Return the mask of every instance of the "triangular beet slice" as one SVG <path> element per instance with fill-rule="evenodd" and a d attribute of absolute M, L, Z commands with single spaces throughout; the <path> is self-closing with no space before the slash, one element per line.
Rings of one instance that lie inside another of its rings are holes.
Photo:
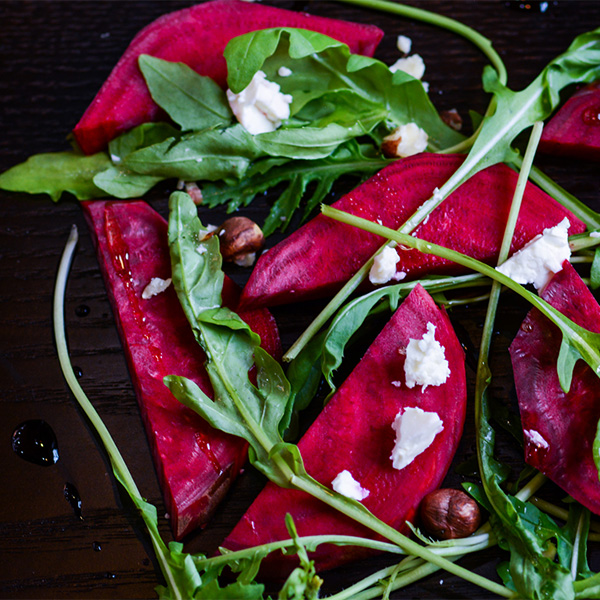
<path fill-rule="evenodd" d="M 333 295 L 366 261 L 383 244 L 380 237 L 323 216 L 318 215 L 260 257 L 243 291 L 241 303 L 245 307 L 268 306 Z M 485 262 L 492 262 L 497 258 L 518 175 L 504 164 L 497 164 L 476 174 L 445 200 L 415 231 L 417 237 L 454 249 Z M 464 155 L 444 155 L 423 153 L 399 161 L 387 167 L 332 205 L 337 208 L 395 229 L 401 226 L 434 191 L 443 185 L 464 160 Z M 571 235 L 585 230 L 585 225 L 557 202 L 533 184 L 528 183 L 511 248 L 512 253 L 546 228 L 556 225 L 565 217 L 569 218 Z M 460 273 L 465 269 L 447 260 L 408 249 L 399 249 L 400 260 L 397 264 L 397 271 L 406 273 L 407 279 L 430 273 Z"/>
<path fill-rule="evenodd" d="M 137 63 L 140 54 L 147 54 L 174 62 L 183 62 L 201 74 L 212 78 L 224 87 L 226 83 L 227 71 L 223 52 L 228 42 L 233 38 L 251 31 L 282 26 L 304 28 L 328 35 L 347 44 L 352 52 L 372 56 L 383 35 L 382 31 L 373 25 L 354 23 L 296 12 L 241 0 L 214 0 L 164 15 L 147 26 L 137 34 L 74 129 L 73 134 L 84 153 L 91 154 L 104 149 L 109 141 L 125 131 L 142 123 L 155 120 L 162 113 L 151 97 Z"/>
<path fill-rule="evenodd" d="M 93 234 L 100 266 L 113 310 L 154 459 L 156 468 L 175 537 L 179 539 L 206 522 L 240 470 L 246 455 L 246 447 L 243 441 L 214 430 L 194 412 L 178 402 L 163 383 L 163 377 L 172 374 L 183 375 L 196 382 L 207 394 L 212 395 L 212 389 L 204 367 L 205 355 L 195 340 L 172 285 L 163 292 L 148 299 L 142 299 L 142 292 L 153 277 L 169 278 L 171 271 L 166 221 L 146 203 L 141 201 L 119 202 L 93 201 L 82 203 L 88 223 Z M 239 313 L 261 337 L 265 349 L 276 356 L 280 354 L 279 338 L 274 318 L 265 310 Z M 223 291 L 223 302 L 235 309 L 240 291 L 231 280 L 226 279 Z"/>
<path fill-rule="evenodd" d="M 561 342 L 561 334 L 557 327 L 537 310 L 531 309 L 509 349 L 511 357 L 524 435 L 526 462 L 546 475 L 576 500 L 595 513 L 600 515 L 600 484 L 592 453 L 592 447 L 600 414 L 600 380 L 582 360 L 576 362 L 570 391 L 564 394 L 559 383 L 556 366 Z M 596 332 L 600 332 L 600 307 L 590 291 L 572 266 L 566 261 L 561 271 L 555 275 L 541 294 L 545 300 L 576 323 Z"/>
<path fill-rule="evenodd" d="M 406 521 L 412 521 L 422 498 L 440 485 L 448 469 L 460 439 L 465 418 L 466 390 L 464 354 L 446 314 L 418 284 L 395 313 L 350 375 L 333 396 L 298 444 L 308 473 L 327 487 L 341 471 L 346 470 L 370 493 L 362 503 L 378 517 L 398 530 L 407 531 Z M 281 488 L 269 482 L 222 545 L 231 551 L 290 537 L 284 523 L 285 514 L 290 512 L 300 535 L 341 534 L 373 537 L 372 532 L 303 492 Z M 443 423 L 443 429 L 434 439 L 432 444 L 403 469 L 394 469 L 390 458 L 396 437 L 392 424 L 398 412 L 408 407 L 417 407 L 427 412 L 437 412 Z M 409 339 L 422 339 L 429 322 L 436 326 L 435 337 L 445 349 L 445 357 L 449 364 L 450 376 L 441 386 L 406 387 L 404 372 L 405 352 Z M 311 555 L 320 571 L 371 554 L 353 546 L 338 547 L 323 545 Z M 276 577 L 284 575 L 295 561 L 278 553 L 266 558 L 265 575 Z"/>
<path fill-rule="evenodd" d="M 545 126 L 539 146 L 540 151 L 550 154 L 563 155 L 595 160 L 600 160 L 600 82 L 595 82 L 580 89 L 570 98 L 566 102 Z"/>

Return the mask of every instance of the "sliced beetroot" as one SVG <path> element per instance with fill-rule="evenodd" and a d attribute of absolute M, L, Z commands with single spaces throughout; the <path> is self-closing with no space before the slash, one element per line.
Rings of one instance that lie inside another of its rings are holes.
<path fill-rule="evenodd" d="M 91 201 L 83 203 L 85 214 L 94 237 L 99 261 L 113 310 L 154 459 L 156 468 L 175 537 L 179 539 L 206 522 L 240 470 L 246 455 L 246 447 L 243 441 L 214 430 L 194 412 L 178 402 L 163 383 L 163 377 L 172 374 L 183 375 L 196 382 L 208 395 L 212 395 L 212 389 L 204 367 L 205 355 L 195 340 L 172 285 L 163 292 L 147 299 L 142 299 L 142 292 L 153 277 L 169 278 L 171 273 L 166 221 L 146 203 L 140 201 L 122 202 Z M 277 357 L 281 351 L 275 321 L 266 310 L 239 313 L 261 337 L 264 347 Z M 239 296 L 239 289 L 227 278 L 223 290 L 224 303 L 235 309 Z"/>
<path fill-rule="evenodd" d="M 156 120 L 162 113 L 150 96 L 137 62 L 140 54 L 147 54 L 166 60 L 185 63 L 199 73 L 212 78 L 224 87 L 226 83 L 227 72 L 223 51 L 232 38 L 255 30 L 284 26 L 304 28 L 325 34 L 347 44 L 352 52 L 372 56 L 383 35 L 382 31 L 375 26 L 319 17 L 241 0 L 213 0 L 162 16 L 137 34 L 72 132 L 85 155 L 104 150 L 109 141 L 125 131 L 145 122 Z"/>
<path fill-rule="evenodd" d="M 333 295 L 368 259 L 382 244 L 381 237 L 319 215 L 260 257 L 242 295 L 242 306 L 268 306 Z M 417 237 L 454 249 L 485 262 L 491 262 L 497 259 L 518 175 L 506 166 L 499 164 L 478 173 L 447 198 L 415 231 Z M 425 153 L 401 160 L 387 167 L 332 205 L 337 208 L 395 229 L 401 226 L 432 193 L 445 182 L 464 160 L 464 155 L 441 155 Z M 571 223 L 570 234 L 579 233 L 585 230 L 584 224 L 552 198 L 532 184 L 528 183 L 511 248 L 514 252 L 545 228 L 557 225 L 566 215 Z M 460 273 L 465 269 L 445 259 L 408 249 L 398 249 L 400 260 L 397 264 L 397 272 L 405 272 L 408 279 L 431 273 Z"/>
<path fill-rule="evenodd" d="M 600 413 L 600 380 L 586 363 L 580 360 L 576 363 L 570 391 L 566 393 L 562 391 L 558 378 L 556 365 L 562 337 L 559 329 L 537 310 L 531 309 L 509 349 L 511 357 L 524 435 L 526 462 L 546 475 L 572 497 L 595 513 L 600 515 L 600 484 L 592 453 L 592 448 Z M 566 261 L 562 270 L 553 277 L 542 293 L 542 297 L 562 313 L 577 323 L 594 332 L 600 332 L 600 307 L 590 291 L 572 266 Z"/>
<path fill-rule="evenodd" d="M 595 160 L 600 160 L 600 82 L 595 82 L 580 89 L 566 102 L 545 126 L 539 146 L 540 151 L 550 154 L 563 155 Z"/>
<path fill-rule="evenodd" d="M 459 442 L 465 417 L 466 391 L 464 355 L 446 313 L 435 304 L 427 292 L 419 284 L 405 300 L 367 351 L 361 361 L 331 399 L 298 444 L 308 473 L 328 488 L 340 471 L 347 470 L 369 494 L 362 503 L 378 517 L 399 531 L 407 532 L 406 521 L 412 521 L 422 498 L 441 484 Z M 284 523 L 285 513 L 290 513 L 300 535 L 341 534 L 373 537 L 373 533 L 304 492 L 281 488 L 269 482 L 222 545 L 231 551 L 290 537 Z M 427 412 L 437 412 L 443 423 L 443 430 L 434 438 L 433 443 L 402 470 L 394 469 L 390 458 L 396 437 L 392 424 L 398 412 L 408 407 L 417 407 Z M 450 371 L 448 380 L 439 387 L 418 385 L 410 389 L 406 386 L 404 373 L 405 351 L 410 338 L 421 339 L 427 330 L 428 323 L 435 325 L 435 338 L 444 348 Z M 311 554 L 319 570 L 326 570 L 371 553 L 353 546 L 337 547 L 324 544 Z M 276 577 L 284 575 L 295 561 L 278 553 L 270 556 L 265 565 L 265 575 Z"/>

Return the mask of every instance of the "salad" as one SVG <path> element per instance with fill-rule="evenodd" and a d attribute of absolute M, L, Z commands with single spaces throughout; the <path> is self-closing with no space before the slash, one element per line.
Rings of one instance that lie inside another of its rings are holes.
<path fill-rule="evenodd" d="M 26 413 L 30 410 L 29 415 L 33 414 L 37 417 L 44 417 L 48 422 L 53 421 L 61 426 L 53 425 L 58 431 L 59 445 L 61 449 L 62 460 L 57 463 L 57 465 L 66 465 L 66 471 L 58 475 L 54 472 L 46 470 L 43 476 L 49 478 L 44 482 L 49 485 L 56 484 L 57 478 L 72 480 L 76 479 L 76 483 L 81 493 L 81 497 L 83 502 L 83 508 L 84 522 L 86 522 L 88 511 L 95 515 L 94 508 L 96 505 L 102 507 L 104 503 L 113 503 L 113 490 L 110 485 L 100 486 L 100 492 L 94 491 L 94 493 L 86 492 L 85 484 L 88 476 L 84 474 L 89 470 L 89 463 L 82 464 L 70 463 L 67 457 L 71 454 L 72 456 L 83 455 L 91 461 L 100 461 L 97 454 L 88 445 L 89 452 L 81 452 L 81 447 L 72 447 L 69 451 L 69 446 L 70 442 L 67 440 L 72 431 L 80 431 L 80 426 L 76 425 L 78 417 L 77 413 L 70 403 L 63 400 L 65 393 L 57 373 L 54 374 L 55 387 L 51 389 L 51 394 L 43 394 L 49 396 L 51 400 L 49 407 L 47 401 L 42 409 L 33 401 L 32 405 L 36 410 L 32 412 L 31 407 L 27 406 L 28 410 L 24 410 L 23 405 L 19 406 L 20 411 L 13 413 L 19 416 L 15 421 L 14 426 L 27 417 Z M 88 394 L 99 408 L 102 408 L 102 400 L 95 401 L 95 392 L 101 394 L 107 404 L 106 416 L 103 417 L 112 432 L 113 428 L 110 426 L 110 422 L 113 417 L 114 405 L 110 397 L 115 387 L 117 387 L 127 378 L 123 363 L 121 366 L 121 374 L 117 381 L 113 370 L 105 372 L 103 377 L 95 377 L 90 374 L 95 372 L 91 369 L 98 368 L 98 363 L 102 366 L 102 360 L 108 360 L 107 353 L 109 358 L 113 359 L 120 355 L 118 348 L 118 341 L 113 330 L 110 344 L 97 344 L 93 354 L 93 358 L 82 363 L 85 358 L 85 351 L 77 356 L 74 350 L 72 336 L 78 333 L 71 333 L 71 329 L 69 328 L 71 351 L 74 363 L 79 362 L 78 369 L 81 369 L 81 381 L 83 385 L 89 376 L 90 387 L 84 386 Z M 238 485 L 243 492 L 245 486 L 250 486 L 252 489 L 248 491 L 247 495 L 233 494 L 232 499 L 224 501 L 227 502 L 215 518 L 217 523 L 212 523 L 206 531 L 200 534 L 190 542 L 190 549 L 196 544 L 202 546 L 199 551 L 211 553 L 215 549 L 216 545 L 220 543 L 227 532 L 221 531 L 225 529 L 229 530 L 235 523 L 243 511 L 238 511 L 235 520 L 230 517 L 230 511 L 231 503 L 239 502 L 241 497 L 249 499 L 253 497 L 262 484 L 257 475 L 248 473 L 248 476 L 244 476 Z M 62 203 L 56 206 L 47 206 L 47 200 L 41 201 L 19 196 L 19 202 L 17 207 L 14 194 L 6 194 L 10 201 L 6 204 L 6 210 L 8 215 L 18 213 L 20 219 L 23 219 L 23 206 L 28 207 L 26 215 L 35 223 L 40 218 L 40 214 L 46 214 L 48 219 L 44 227 L 35 228 L 34 240 L 36 235 L 45 236 L 45 231 L 47 231 L 48 223 L 53 222 L 49 220 L 54 215 L 58 215 L 66 218 L 71 221 L 76 221 L 80 226 L 80 231 L 84 231 L 84 225 L 77 205 L 73 203 L 67 204 Z M 81 289 L 72 300 L 67 296 L 69 302 L 74 303 L 74 308 L 72 313 L 76 317 L 70 316 L 81 323 L 91 323 L 91 325 L 78 325 L 75 330 L 83 331 L 83 327 L 89 327 L 93 329 L 102 326 L 104 321 L 108 325 L 110 320 L 109 315 L 108 304 L 106 303 L 98 275 L 96 273 L 95 278 L 96 289 L 95 296 L 89 296 L 87 281 L 81 284 Z M 123 429 L 120 433 L 116 430 L 113 434 L 117 441 L 117 445 L 125 455 L 127 463 L 131 464 L 128 458 L 128 453 L 136 457 L 134 460 L 139 460 L 146 461 L 146 467 L 139 470 L 142 474 L 139 479 L 136 471 L 134 478 L 140 483 L 148 484 L 148 480 L 150 480 L 149 489 L 155 489 L 151 495 L 142 490 L 142 494 L 149 499 L 151 503 L 160 507 L 161 503 L 157 489 L 156 484 L 148 474 L 152 472 L 152 467 L 149 460 L 149 456 L 143 457 L 143 453 L 139 452 L 138 444 L 145 444 L 141 428 L 139 437 L 133 439 L 130 433 L 131 429 L 131 425 L 123 425 Z M 383 46 L 382 51 L 388 65 L 396 59 L 398 50 L 394 49 L 396 34 L 408 31 L 403 27 L 410 27 L 414 45 L 416 50 L 420 44 L 418 35 L 413 35 L 411 30 L 417 26 L 411 22 L 409 26 L 403 22 L 400 24 L 392 23 L 390 17 L 382 17 L 380 13 L 363 12 L 362 10 L 345 7 L 343 10 L 336 5 L 333 5 L 339 10 L 348 18 L 369 21 L 373 18 L 382 24 L 387 36 L 391 36 L 392 40 L 388 40 L 388 44 Z M 467 347 L 467 356 L 473 358 L 473 354 L 474 350 L 469 347 L 469 337 L 477 343 L 479 335 L 479 329 L 485 309 L 485 304 L 480 304 L 473 299 L 466 307 L 457 306 L 452 308 L 451 313 L 454 319 L 457 328 L 462 327 L 467 329 L 467 335 L 462 335 L 463 341 Z M 302 323 L 302 327 L 297 321 L 297 311 L 293 308 L 289 311 L 283 308 L 274 309 L 275 316 L 277 317 L 282 333 L 284 348 L 289 348 L 298 335 L 311 320 L 311 317 L 316 315 L 323 306 L 318 302 L 311 301 L 310 303 L 301 305 L 306 311 L 306 323 Z M 472 428 L 474 426 L 467 421 L 466 429 L 461 448 L 455 462 L 454 467 L 450 472 L 449 476 L 448 485 L 458 486 L 469 469 L 469 464 L 472 465 L 474 454 L 474 448 L 469 446 L 474 438 Z M 506 328 L 506 334 L 501 330 L 498 345 L 502 347 L 497 349 L 498 356 L 504 356 L 504 368 L 506 368 L 506 348 L 514 336 L 528 307 L 518 302 L 512 309 L 510 313 L 512 317 L 508 323 L 504 313 L 498 318 L 497 325 L 503 329 Z M 574 171 L 583 182 L 589 180 L 590 165 L 578 161 L 573 163 L 561 160 L 546 159 L 548 165 L 555 177 L 560 178 L 561 174 L 565 173 L 568 165 L 569 178 Z M 520 89 L 519 82 L 524 86 L 528 84 L 546 64 L 568 45 L 574 35 L 592 28 L 591 24 L 592 16 L 588 19 L 584 19 L 584 26 L 579 30 L 573 32 L 569 39 L 565 40 L 565 44 L 559 48 L 552 47 L 548 51 L 548 60 L 542 62 L 529 72 L 524 73 L 524 81 L 512 83 L 512 79 L 508 82 L 513 89 Z M 543 19 L 547 17 L 556 19 L 557 11 L 561 11 L 561 6 L 551 6 L 544 11 L 540 5 L 537 8 L 539 12 L 528 12 L 526 8 L 521 12 L 516 8 L 509 6 L 502 7 L 515 21 L 528 19 L 528 23 L 539 23 Z M 20 575 L 18 570 L 23 568 L 19 561 L 15 561 L 15 566 L 12 572 L 14 574 L 7 584 L 8 595 L 16 595 L 17 592 L 27 595 L 31 595 L 31 588 L 23 588 L 23 580 L 27 580 L 29 576 L 25 575 L 22 570 Z M 465 104 L 465 88 L 455 91 L 455 95 L 456 104 L 446 105 L 447 108 L 458 107 L 460 112 L 466 116 L 466 108 L 474 108 L 481 113 L 485 112 L 486 108 L 486 99 L 483 93 L 480 106 L 474 106 L 470 94 Z M 427 72 L 430 85 L 430 95 L 435 99 L 436 87 L 439 98 L 445 100 L 452 97 L 451 92 L 442 84 L 443 78 L 440 78 L 438 84 L 434 78 L 434 67 L 429 66 L 431 63 L 427 60 Z M 347 569 L 333 574 L 332 578 L 325 577 L 326 583 L 323 592 L 329 591 L 330 587 L 335 588 L 339 582 L 347 586 L 348 578 L 352 573 L 353 579 L 356 575 L 357 567 L 351 567 Z M 169 192 L 169 184 L 165 184 L 159 183 L 158 188 L 151 191 L 149 197 L 155 206 L 166 215 L 166 203 L 165 199 Z M 494 394 L 506 401 L 511 397 L 511 391 L 510 374 L 506 379 L 506 383 L 497 384 L 498 380 L 495 376 L 493 389 Z M 248 209 L 249 214 L 259 220 L 263 220 L 267 210 L 267 202 L 260 200 L 251 205 Z M 429 583 L 423 588 L 418 588 L 425 593 L 436 595 L 444 595 L 439 593 L 439 581 L 444 580 L 448 586 L 448 576 L 444 573 L 438 580 L 428 579 Z M 125 408 L 119 408 L 123 413 L 117 412 L 118 423 L 125 422 L 125 417 L 130 418 L 138 418 L 134 401 L 124 405 Z M 496 561 L 497 551 L 487 551 L 483 553 L 483 561 L 487 566 L 488 576 L 498 580 L 493 573 L 493 568 L 497 565 L 491 564 Z M 518 445 L 515 452 L 515 445 L 507 443 L 506 446 L 501 446 L 503 452 L 514 452 L 514 456 L 509 460 L 517 470 L 523 467 L 520 459 Z M 100 540 L 94 539 L 96 546 L 89 545 L 88 549 L 97 554 L 91 554 L 92 558 L 100 557 L 104 560 L 106 549 L 110 546 Z M 88 259 L 87 264 L 83 271 L 82 276 L 89 270 L 95 269 L 95 258 L 92 251 L 90 243 L 88 239 L 87 246 L 87 257 L 85 248 L 83 249 L 83 257 Z M 106 569 L 108 585 L 117 585 L 120 593 L 125 589 L 120 583 L 118 574 Z M 231 273 L 242 285 L 248 277 L 248 272 L 241 267 L 232 269 Z M 54 140 L 43 147 L 29 148 L 21 158 L 25 159 L 27 155 L 37 151 L 42 152 L 47 151 L 56 147 L 56 143 Z M 31 397 L 35 397 L 37 394 L 36 390 L 48 390 L 48 385 L 44 378 L 37 388 L 28 384 L 27 388 Z M 42 475 L 32 469 L 27 472 L 27 476 L 35 480 L 35 485 L 42 483 Z M 225 217 L 222 210 L 221 213 L 212 211 L 201 218 L 213 220 L 222 219 Z M 58 406 L 62 412 L 67 411 L 69 415 L 68 419 L 56 421 L 56 415 L 54 409 Z M 161 520 L 159 523 L 160 531 L 164 539 L 168 539 L 169 534 L 167 525 Z M 125 503 L 126 514 L 129 514 L 133 518 L 137 513 L 136 509 L 126 502 Z M 385 563 L 374 562 L 369 565 L 361 564 L 359 569 L 365 568 L 368 572 L 372 572 L 376 570 L 372 565 L 379 565 Z M 11 375 L 11 383 L 8 387 L 9 390 L 15 390 L 14 381 L 19 381 L 19 373 Z M 46 356 L 53 356 L 53 352 L 51 348 L 51 342 L 47 339 L 45 348 Z M 39 291 L 37 288 L 28 290 L 29 298 L 35 298 Z M 426 42 L 431 39 L 426 36 L 431 36 L 431 29 L 424 29 L 423 38 Z M 482 59 L 479 55 L 474 52 L 469 60 L 475 63 Z M 17 335 L 14 328 L 10 328 L 10 340 L 18 340 Z M 10 225 L 6 225 L 6 232 L 16 237 L 15 230 Z M 92 481 L 88 489 L 98 490 L 98 481 Z M 503 421 L 505 425 L 508 420 L 505 415 L 496 415 L 498 421 Z M 312 12 L 323 10 L 320 4 L 316 4 L 314 7 L 310 7 Z M 284 237 L 285 233 L 277 233 L 273 235 L 273 240 Z M 25 276 L 21 274 L 24 281 L 24 288 L 27 289 L 30 283 Z M 135 538 L 126 548 L 137 547 Z M 560 502 L 560 492 L 554 491 L 554 498 L 558 497 L 558 502 Z M 507 63 L 509 74 L 512 77 L 511 65 L 507 59 Z M 90 340 L 85 335 L 83 341 L 83 348 L 87 347 L 85 343 Z M 477 481 L 477 475 L 471 474 L 470 481 Z M 459 580 L 452 578 L 452 585 L 464 585 L 456 583 Z M 55 565 L 56 572 L 61 572 L 62 566 Z M 61 504 L 57 511 L 64 511 L 65 506 Z M 352 181 L 346 184 L 349 188 L 356 184 Z M 147 566 L 146 573 L 153 573 L 148 564 Z M 24 470 L 30 469 L 28 464 L 26 468 L 19 464 L 20 468 Z M 489 9 L 489 5 L 484 5 L 480 10 Z M 72 274 L 71 282 L 80 281 L 78 278 L 74 279 Z M 443 35 L 437 30 L 435 30 L 435 35 L 439 36 Z M 581 199 L 589 201 L 591 198 L 585 198 L 578 194 Z M 486 33 L 489 37 L 494 39 L 493 33 Z M 560 182 L 571 190 L 567 182 Z M 29 579 L 31 585 L 36 586 L 36 582 Z M 48 270 L 53 270 L 55 266 L 50 267 L 48 260 Z M 457 43 L 448 41 L 448 46 L 452 48 L 452 43 Z M 81 433 L 74 434 L 82 438 L 83 429 Z M 548 486 L 551 490 L 550 494 L 552 497 L 552 487 L 549 483 Z M 374 561 L 384 561 L 384 558 L 379 558 Z M 26 490 L 27 486 L 22 486 L 21 491 Z M 82 256 L 81 248 L 77 257 Z M 477 590 L 476 594 L 479 598 L 480 590 Z M 80 439 L 80 443 L 89 444 L 89 442 L 84 442 Z M 82 574 L 82 580 L 86 579 L 85 574 Z M 462 12 L 456 6 L 457 13 Z M 477 560 L 470 556 L 468 560 Z M 472 49 L 462 51 L 469 53 Z M 57 232 L 56 241 L 60 237 Z M 69 311 L 67 311 L 67 319 L 69 319 Z M 127 560 L 131 560 L 133 556 L 129 556 Z M 91 297 L 94 302 L 86 299 Z M 10 166 L 17 161 L 11 161 Z M 55 265 L 56 261 L 54 260 L 51 265 Z M 113 385 L 106 385 L 110 381 Z M 28 491 L 33 492 L 31 489 L 31 484 Z M 475 77 L 472 86 L 477 80 Z M 494 4 L 495 10 L 499 9 Z M 571 4 L 569 10 L 573 10 Z M 21 237 L 18 243 L 22 243 Z M 86 375 L 89 369 L 90 375 Z M 416 590 L 415 594 L 421 593 Z M 594 5 L 591 10 L 593 14 Z M 539 20 L 533 22 L 534 18 Z M 429 78 L 430 70 L 431 72 L 431 78 Z M 405 240 L 400 243 L 407 243 Z M 10 460 L 15 460 L 12 456 Z M 23 354 L 27 355 L 26 350 Z M 483 14 L 489 14 L 485 11 Z M 82 260 L 78 258 L 75 261 Z M 77 270 L 77 261 L 75 267 Z M 76 360 L 81 357 L 80 361 Z M 398 31 L 394 30 L 398 27 Z M 36 257 L 38 261 L 40 257 Z M 73 300 L 77 300 L 76 304 Z M 117 393 L 122 394 L 118 390 Z M 63 502 L 62 498 L 58 498 Z M 11 139 L 9 135 L 8 140 Z M 593 165 L 591 169 L 593 172 Z M 502 376 L 500 380 L 502 383 Z M 133 563 L 136 564 L 134 559 Z M 14 367 L 12 373 L 14 373 Z"/>

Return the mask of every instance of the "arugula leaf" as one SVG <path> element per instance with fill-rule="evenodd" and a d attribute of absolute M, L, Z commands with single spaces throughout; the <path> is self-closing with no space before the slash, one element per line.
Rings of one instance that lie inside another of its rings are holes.
<path fill-rule="evenodd" d="M 105 196 L 102 190 L 93 183 L 94 175 L 104 170 L 111 165 L 108 155 L 104 152 L 88 156 L 69 151 L 51 153 L 44 153 L 31 156 L 26 161 L 11 168 L 0 175 L 0 188 L 15 192 L 25 192 L 33 194 L 47 193 L 55 203 L 65 191 L 71 193 L 79 200 L 88 200 Z"/>
<path fill-rule="evenodd" d="M 231 123 L 233 116 L 224 91 L 209 77 L 201 76 L 188 66 L 182 63 L 171 62 L 143 54 L 138 59 L 139 65 L 153 99 L 183 130 L 200 130 L 208 128 L 225 126 Z"/>
<path fill-rule="evenodd" d="M 351 54 L 346 45 L 322 34 L 294 28 L 280 28 L 258 31 L 243 35 L 230 41 L 224 53 L 228 66 L 228 85 L 235 93 L 244 89 L 258 70 L 263 70 L 268 78 L 278 82 L 283 93 L 292 95 L 292 117 L 314 116 L 315 111 L 328 114 L 327 106 L 332 104 L 343 124 L 360 121 L 374 122 L 374 111 L 379 105 L 381 118 L 398 125 L 414 121 L 429 134 L 431 149 L 447 148 L 461 141 L 463 137 L 443 122 L 418 80 L 403 72 L 392 73 L 384 63 L 372 58 Z M 291 68 L 293 75 L 284 79 L 277 76 L 278 69 L 283 66 Z"/>

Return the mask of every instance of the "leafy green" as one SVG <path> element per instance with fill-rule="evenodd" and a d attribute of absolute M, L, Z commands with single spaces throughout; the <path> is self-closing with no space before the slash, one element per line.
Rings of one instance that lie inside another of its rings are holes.
<path fill-rule="evenodd" d="M 111 165 L 110 159 L 106 153 L 102 152 L 89 156 L 85 156 L 78 153 L 63 151 L 65 152 L 47 153 L 33 155 L 25 161 L 0 174 L 0 188 L 10 191 L 37 194 L 47 193 L 56 203 L 64 192 L 70 193 L 80 200 L 87 200 L 101 197 L 106 194 L 94 184 L 93 177 Z"/>
<path fill-rule="evenodd" d="M 198 130 L 229 125 L 233 117 L 225 93 L 211 78 L 200 75 L 188 66 L 182 63 L 170 62 L 147 55 L 141 55 L 138 60 L 140 68 L 155 102 L 168 113 L 172 120 L 180 126 L 183 131 L 190 130 Z"/>

